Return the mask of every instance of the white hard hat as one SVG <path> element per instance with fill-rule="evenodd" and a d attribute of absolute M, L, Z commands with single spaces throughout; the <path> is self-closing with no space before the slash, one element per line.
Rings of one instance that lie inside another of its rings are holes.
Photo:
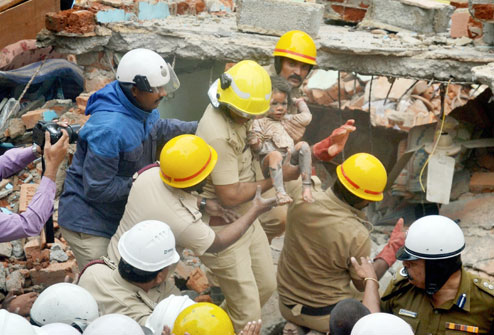
<path fill-rule="evenodd" d="M 20 335 L 36 335 L 35 331 L 29 322 L 25 319 L 17 314 L 11 313 L 4 309 L 0 309 L 0 335 L 13 335 L 11 334 Z"/>
<path fill-rule="evenodd" d="M 460 227 L 452 220 L 444 216 L 438 215 L 429 215 L 416 220 L 409 228 L 407 234 L 404 247 L 398 250 L 396 259 L 403 260 L 429 259 L 431 260 L 451 258 L 460 254 L 465 247 L 465 242 L 464 235 Z"/>
<path fill-rule="evenodd" d="M 134 267 L 143 271 L 154 272 L 163 269 L 168 266 L 177 262 L 181 258 L 175 249 L 175 238 L 170 228 L 167 224 L 160 221 L 152 220 L 148 220 L 138 223 L 122 235 L 118 243 L 118 250 L 122 258 L 129 264 Z"/>
<path fill-rule="evenodd" d="M 38 335 L 81 335 L 81 333 L 73 327 L 67 324 L 63 323 L 53 323 L 42 326 Z"/>
<path fill-rule="evenodd" d="M 144 332 L 139 324 L 128 316 L 119 314 L 109 314 L 102 316 L 95 320 L 87 327 L 83 333 L 83 335 L 105 335 L 109 334 L 114 335 L 144 335 Z"/>
<path fill-rule="evenodd" d="M 392 314 L 384 313 L 373 313 L 365 316 L 358 320 L 351 331 L 351 335 L 414 335 L 412 329 L 408 323 L 400 318 Z"/>
<path fill-rule="evenodd" d="M 127 52 L 121 59 L 117 68 L 116 79 L 122 83 L 130 83 L 134 84 L 140 89 L 144 91 L 150 91 L 151 88 L 156 88 L 163 87 L 168 94 L 178 89 L 180 85 L 179 81 L 174 71 L 159 54 L 151 50 L 142 48 L 138 48 Z"/>
<path fill-rule="evenodd" d="M 85 321 L 89 322 L 95 319 L 99 316 L 97 302 L 87 290 L 77 285 L 69 283 L 57 283 L 45 289 L 38 297 L 35 301 L 31 309 L 30 314 L 31 320 L 36 324 L 41 326 L 52 323 L 63 323 L 71 325 L 78 322 Z"/>
<path fill-rule="evenodd" d="M 196 303 L 191 299 L 187 296 L 179 296 L 171 295 L 160 302 L 155 308 L 152 313 L 147 320 L 145 326 L 152 330 L 155 335 L 158 334 L 160 335 L 165 325 L 172 329 L 176 319 L 180 312 L 186 308 Z"/>

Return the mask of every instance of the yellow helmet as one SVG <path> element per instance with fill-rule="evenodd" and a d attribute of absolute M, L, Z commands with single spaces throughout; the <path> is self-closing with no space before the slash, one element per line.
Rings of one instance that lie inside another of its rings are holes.
<path fill-rule="evenodd" d="M 195 135 L 185 134 L 173 138 L 166 143 L 161 152 L 160 157 L 160 176 L 164 183 L 176 188 L 185 188 L 193 186 L 201 182 L 210 174 L 217 162 L 217 154 L 214 148 L 210 146 L 201 138 Z"/>
<path fill-rule="evenodd" d="M 310 36 L 306 33 L 302 31 L 297 30 L 293 30 L 288 32 L 281 36 L 276 45 L 274 51 L 273 56 L 278 56 L 290 58 L 298 61 L 312 65 L 316 65 L 317 50 L 314 42 Z"/>
<path fill-rule="evenodd" d="M 378 158 L 368 153 L 357 153 L 347 159 L 337 167 L 337 175 L 339 180 L 345 187 L 348 190 L 355 195 L 363 199 L 373 201 L 381 201 L 383 197 L 383 192 L 387 182 L 387 174 L 385 168 Z"/>
<path fill-rule="evenodd" d="M 176 335 L 183 335 L 187 332 L 191 335 L 234 335 L 234 330 L 233 325 L 229 317 L 225 311 L 212 303 L 203 303 L 197 303 L 188 307 L 181 312 L 175 321 L 172 333 Z"/>
<path fill-rule="evenodd" d="M 239 115 L 246 118 L 252 118 L 264 114 L 269 110 L 271 94 L 271 81 L 269 75 L 265 69 L 255 62 L 250 60 L 245 60 L 236 64 L 227 71 L 220 77 L 217 89 L 217 100 L 221 103 L 225 104 Z"/>

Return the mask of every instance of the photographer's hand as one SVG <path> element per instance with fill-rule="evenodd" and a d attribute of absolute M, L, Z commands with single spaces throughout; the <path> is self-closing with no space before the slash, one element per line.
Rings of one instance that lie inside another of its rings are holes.
<path fill-rule="evenodd" d="M 62 130 L 62 137 L 52 146 L 50 140 L 50 135 L 48 131 L 45 132 L 45 142 L 44 151 L 45 167 L 45 171 L 44 176 L 54 181 L 55 183 L 57 171 L 59 166 L 64 159 L 66 155 L 69 145 L 69 138 L 66 130 Z"/>

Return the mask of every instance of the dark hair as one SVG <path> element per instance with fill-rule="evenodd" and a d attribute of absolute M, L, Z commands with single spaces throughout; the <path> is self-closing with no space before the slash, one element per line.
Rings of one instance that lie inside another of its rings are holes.
<path fill-rule="evenodd" d="M 353 206 L 365 200 L 355 195 L 348 190 L 341 182 L 337 177 L 332 188 L 336 196 L 341 200 L 347 203 L 352 206 Z"/>
<path fill-rule="evenodd" d="M 151 281 L 156 278 L 158 274 L 162 271 L 162 269 L 154 272 L 150 272 L 141 270 L 134 267 L 121 258 L 118 265 L 118 269 L 119 273 L 122 277 L 124 279 L 130 282 L 142 283 L 146 283 Z"/>
<path fill-rule="evenodd" d="M 350 335 L 353 328 L 355 324 L 358 320 L 366 315 L 370 314 L 369 309 L 356 299 L 349 298 L 338 302 L 331 312 L 330 317 L 330 322 L 329 326 L 331 335 Z"/>
<path fill-rule="evenodd" d="M 273 92 L 277 91 L 285 94 L 289 105 L 291 104 L 291 96 L 290 91 L 291 93 L 291 87 L 287 80 L 281 76 L 277 75 L 278 76 L 272 76 L 270 77 L 272 85 L 272 90 Z"/>

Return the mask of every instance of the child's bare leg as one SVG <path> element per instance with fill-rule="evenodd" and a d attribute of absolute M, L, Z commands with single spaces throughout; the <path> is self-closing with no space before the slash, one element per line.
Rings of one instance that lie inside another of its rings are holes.
<path fill-rule="evenodd" d="M 291 163 L 294 164 L 294 163 L 298 165 L 301 173 L 303 188 L 302 196 L 304 201 L 309 202 L 313 202 L 314 200 L 312 196 L 311 189 L 311 175 L 312 171 L 311 160 L 311 154 L 310 147 L 307 142 L 301 141 L 296 144 L 292 152 L 292 156 Z"/>
<path fill-rule="evenodd" d="M 269 174 L 276 192 L 277 203 L 280 205 L 291 203 L 293 201 L 290 196 L 288 196 L 284 188 L 283 179 L 282 165 L 283 157 L 281 153 L 277 151 L 273 151 L 266 155 L 263 161 L 263 166 L 267 166 L 269 169 Z"/>

